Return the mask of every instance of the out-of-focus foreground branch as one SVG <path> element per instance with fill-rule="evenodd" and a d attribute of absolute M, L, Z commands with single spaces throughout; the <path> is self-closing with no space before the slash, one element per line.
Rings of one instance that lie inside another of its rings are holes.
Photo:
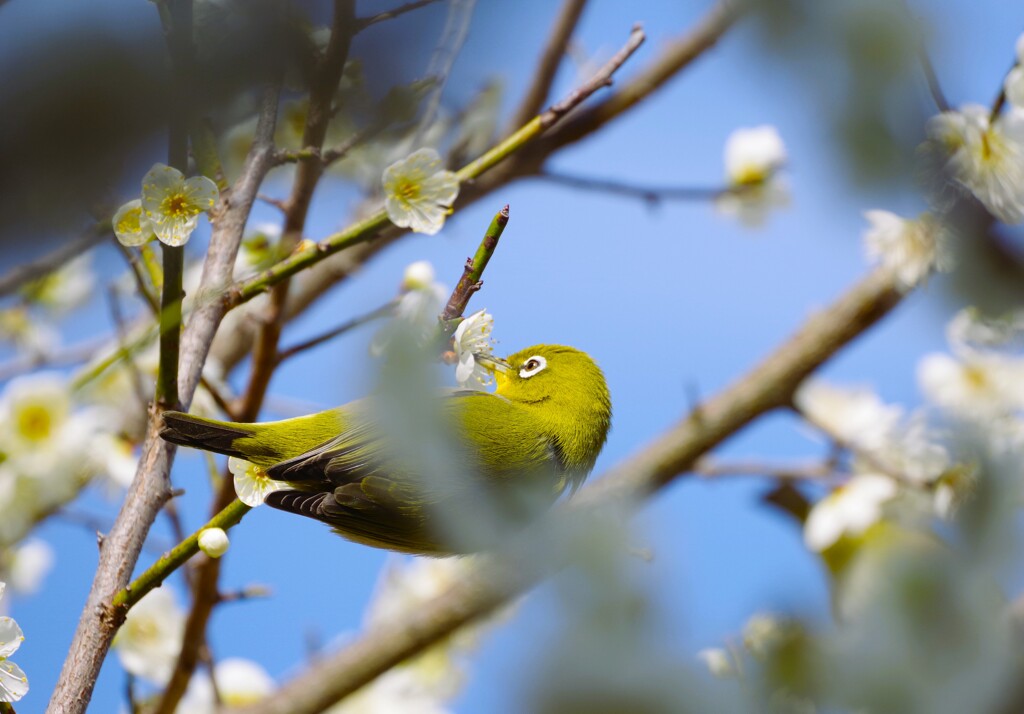
<path fill-rule="evenodd" d="M 553 514 L 553 519 L 579 517 L 593 512 L 637 505 L 693 467 L 699 458 L 764 413 L 788 405 L 801 381 L 849 342 L 868 329 L 900 302 L 902 295 L 892 274 L 880 268 L 861 281 L 829 308 L 810 318 L 796 334 L 745 376 L 706 403 L 701 405 L 651 444 L 605 473 L 595 484 L 584 489 L 572 503 Z M 461 626 L 498 608 L 562 565 L 540 557 L 540 549 L 530 549 L 531 557 L 516 559 L 513 564 L 502 558 L 484 559 L 471 575 L 441 596 L 402 619 L 369 630 L 345 649 L 316 663 L 264 701 L 237 711 L 247 714 L 316 714 L 360 688 L 388 669 L 447 636 Z"/>

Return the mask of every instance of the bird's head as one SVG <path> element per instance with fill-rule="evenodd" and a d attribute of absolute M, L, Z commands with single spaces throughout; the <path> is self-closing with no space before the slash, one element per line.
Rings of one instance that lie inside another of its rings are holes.
<path fill-rule="evenodd" d="M 535 345 L 515 353 L 502 360 L 494 361 L 497 394 L 511 401 L 534 409 L 540 418 L 548 422 L 572 426 L 578 437 L 599 449 L 606 437 L 611 417 L 611 399 L 603 373 L 589 355 L 571 347 L 555 345 Z"/>

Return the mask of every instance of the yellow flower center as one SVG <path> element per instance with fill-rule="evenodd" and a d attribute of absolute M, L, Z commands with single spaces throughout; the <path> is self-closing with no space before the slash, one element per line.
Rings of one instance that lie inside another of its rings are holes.
<path fill-rule="evenodd" d="M 31 441 L 44 441 L 50 437 L 53 425 L 52 414 L 44 405 L 31 405 L 19 410 L 17 421 L 18 430 L 21 435 Z"/>
<path fill-rule="evenodd" d="M 768 177 L 770 172 L 764 170 L 760 167 L 752 166 L 745 166 L 737 172 L 733 179 L 734 183 L 739 186 L 753 186 L 765 183 Z"/>
<path fill-rule="evenodd" d="M 970 388 L 979 392 L 986 390 L 989 386 L 989 381 L 984 370 L 976 366 L 970 365 L 965 365 L 963 371 L 964 379 Z"/>
<path fill-rule="evenodd" d="M 421 195 L 421 186 L 417 183 L 406 179 L 400 180 L 395 189 L 396 196 L 404 202 L 409 203 L 417 202 Z"/>
<path fill-rule="evenodd" d="M 164 198 L 161 204 L 161 212 L 168 217 L 177 218 L 188 218 L 199 213 L 199 209 L 191 204 L 185 195 L 180 193 L 175 193 Z"/>
<path fill-rule="evenodd" d="M 131 210 L 124 214 L 116 227 L 116 232 L 123 233 L 138 233 L 141 231 L 140 218 L 141 210 Z"/>

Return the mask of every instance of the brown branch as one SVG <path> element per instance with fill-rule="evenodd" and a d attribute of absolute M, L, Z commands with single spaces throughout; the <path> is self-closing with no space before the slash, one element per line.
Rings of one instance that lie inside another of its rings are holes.
<path fill-rule="evenodd" d="M 66 263 L 96 246 L 112 235 L 110 221 L 104 221 L 96 225 L 79 237 L 73 239 L 46 255 L 13 268 L 0 277 L 0 297 L 12 294 L 25 285 L 58 269 Z"/>
<path fill-rule="evenodd" d="M 688 201 L 712 201 L 722 196 L 732 193 L 741 193 L 749 187 L 730 188 L 726 187 L 664 186 L 642 186 L 615 180 L 601 179 L 571 175 L 544 169 L 536 174 L 537 178 L 574 189 L 603 192 L 640 200 L 653 205 L 669 200 Z"/>
<path fill-rule="evenodd" d="M 360 32 L 377 23 L 396 18 L 406 13 L 437 2 L 439 0 L 416 0 L 413 2 L 409 2 L 392 10 L 382 12 L 375 15 L 363 18 L 359 18 L 355 20 L 355 33 Z"/>
<path fill-rule="evenodd" d="M 715 459 L 708 457 L 703 457 L 694 464 L 691 471 L 701 477 L 711 479 L 738 476 L 762 476 L 782 480 L 811 480 L 820 481 L 827 480 L 836 475 L 836 465 L 828 460 L 816 460 L 804 462 L 776 463 L 765 460 L 736 461 Z"/>
<path fill-rule="evenodd" d="M 301 242 L 313 194 L 324 170 L 324 163 L 319 155 L 333 113 L 332 102 L 348 56 L 355 21 L 355 0 L 335 0 L 331 34 L 326 50 L 315 68 L 303 141 L 303 145 L 314 150 L 316 155 L 299 159 L 290 197 L 287 201 L 281 243 L 287 250 Z M 174 714 L 200 659 L 200 655 L 206 640 L 206 629 L 214 608 L 219 601 L 219 581 L 222 559 L 205 558 L 195 567 L 192 591 L 192 607 L 186 620 L 182 647 L 171 676 L 155 709 L 155 714 Z M 245 393 L 237 410 L 238 421 L 256 421 L 277 364 L 278 345 L 284 323 L 284 308 L 290 283 L 285 279 L 272 290 L 253 356 L 253 366 Z M 211 516 L 220 511 L 234 498 L 233 483 L 226 475 L 214 499 Z"/>
<path fill-rule="evenodd" d="M 538 114 L 543 107 L 550 93 L 558 69 L 565 54 L 567 46 L 585 8 L 588 0 L 565 0 L 552 28 L 549 37 L 533 74 L 532 82 L 509 121 L 509 129 L 506 133 L 510 134 Z"/>
<path fill-rule="evenodd" d="M 856 285 L 829 308 L 810 318 L 796 334 L 745 376 L 702 405 L 638 453 L 615 466 L 563 508 L 556 509 L 551 520 L 580 517 L 604 509 L 639 504 L 691 468 L 700 457 L 762 415 L 787 405 L 803 379 L 895 307 L 904 296 L 890 273 L 878 269 Z M 489 613 L 529 587 L 559 566 L 538 556 L 551 549 L 530 549 L 530 556 L 511 563 L 499 558 L 483 559 L 479 567 L 444 594 L 402 617 L 371 629 L 342 650 L 319 661 L 280 688 L 274 696 L 243 709 L 231 711 L 235 714 L 311 714 L 321 711 L 366 684 L 391 667 L 444 638 L 463 625 Z M 539 527 L 530 535 L 550 537 L 551 531 Z"/>
<path fill-rule="evenodd" d="M 82 714 L 87 706 L 100 669 L 114 635 L 123 620 L 124 611 L 112 608 L 110 604 L 114 595 L 127 585 L 150 527 L 170 495 L 168 476 L 175 448 L 158 437 L 160 422 L 155 415 L 151 418 L 138 470 L 113 526 L 102 544 L 96 574 L 60 676 L 47 710 L 51 714 Z M 247 158 L 240 177 L 232 189 L 220 198 L 200 285 L 200 294 L 219 294 L 230 281 L 235 259 L 249 213 L 259 186 L 270 166 L 278 93 L 275 87 L 266 92 L 262 101 L 255 142 Z M 216 330 L 225 312 L 224 302 L 218 300 L 196 301 L 199 306 L 191 315 L 182 339 L 179 391 L 184 407 L 190 402 Z"/>

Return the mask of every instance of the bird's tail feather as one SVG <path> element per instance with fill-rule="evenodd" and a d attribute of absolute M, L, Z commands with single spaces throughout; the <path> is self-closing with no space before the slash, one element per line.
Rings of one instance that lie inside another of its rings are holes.
<path fill-rule="evenodd" d="M 242 424 L 230 423 L 200 417 L 180 412 L 168 411 L 163 413 L 163 424 L 159 434 L 164 440 L 174 444 L 197 448 L 237 457 L 245 458 L 244 454 L 235 447 L 236 441 L 253 435 L 254 430 Z"/>

